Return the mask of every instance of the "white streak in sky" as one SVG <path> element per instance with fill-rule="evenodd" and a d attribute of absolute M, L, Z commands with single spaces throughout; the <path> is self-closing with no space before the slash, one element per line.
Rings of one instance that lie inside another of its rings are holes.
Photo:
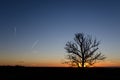
<path fill-rule="evenodd" d="M 36 46 L 39 41 L 40 40 L 37 40 L 33 43 L 32 48 L 34 48 Z"/>
<path fill-rule="evenodd" d="M 16 37 L 16 31 L 17 31 L 15 26 L 14 29 L 14 33 Z"/>

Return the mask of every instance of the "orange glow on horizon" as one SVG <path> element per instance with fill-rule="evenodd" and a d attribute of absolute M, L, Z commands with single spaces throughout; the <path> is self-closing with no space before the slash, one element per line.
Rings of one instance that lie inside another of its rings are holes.
<path fill-rule="evenodd" d="M 12 66 L 16 65 L 27 66 L 31 66 L 36 67 L 34 66 L 39 67 L 69 67 L 71 66 L 67 64 L 63 64 L 59 62 L 16 62 L 10 61 L 12 62 L 8 61 L 2 61 L 4 62 L 0 61 L 0 65 L 14 65 Z M 89 67 L 120 67 L 120 62 L 116 62 L 112 61 L 114 62 L 106 61 L 105 62 L 101 62 L 97 63 L 92 66 Z M 86 63 L 86 65 L 87 65 L 87 64 Z"/>

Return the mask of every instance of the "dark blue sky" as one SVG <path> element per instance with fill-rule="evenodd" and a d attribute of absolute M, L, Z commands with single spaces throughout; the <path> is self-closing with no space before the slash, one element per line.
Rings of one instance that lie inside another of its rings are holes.
<path fill-rule="evenodd" d="M 48 65 L 47 62 L 51 66 L 53 66 L 55 62 L 56 63 L 61 64 L 61 60 L 64 58 L 65 52 L 64 48 L 67 41 L 72 41 L 74 37 L 74 34 L 78 32 L 83 32 L 91 35 L 99 40 L 101 40 L 100 51 L 108 57 L 107 59 L 108 63 L 112 63 L 113 62 L 117 64 L 120 63 L 119 59 L 120 45 L 120 30 L 120 1 L 118 0 L 0 0 L 0 53 L 0 61 L 4 61 L 0 63 L 1 64 L 13 64 L 19 64 L 19 62 L 24 62 L 21 64 L 28 65 L 32 65 L 37 63 L 37 61 L 39 65 L 44 65 L 44 66 Z"/>

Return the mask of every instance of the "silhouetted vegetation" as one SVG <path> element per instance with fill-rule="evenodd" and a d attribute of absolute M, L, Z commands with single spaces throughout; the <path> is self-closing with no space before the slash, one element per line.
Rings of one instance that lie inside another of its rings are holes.
<path fill-rule="evenodd" d="M 100 53 L 97 52 L 98 48 L 99 49 L 98 47 L 100 43 L 100 41 L 96 41 L 98 40 L 91 38 L 93 37 L 89 35 L 85 35 L 84 33 L 79 33 L 75 34 L 74 40 L 75 42 L 68 41 L 66 44 L 65 48 L 68 53 L 67 57 L 65 58 L 69 61 L 66 61 L 64 62 L 73 66 L 84 67 L 88 67 L 94 64 L 99 60 L 100 62 L 100 60 L 104 60 L 106 57 Z"/>

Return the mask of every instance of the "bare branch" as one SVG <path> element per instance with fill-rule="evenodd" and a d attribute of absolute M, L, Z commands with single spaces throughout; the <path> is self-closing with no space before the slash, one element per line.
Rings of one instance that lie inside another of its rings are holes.
<path fill-rule="evenodd" d="M 75 43 L 67 42 L 65 49 L 66 49 L 68 53 L 72 53 L 77 55 L 77 56 L 81 57 L 80 53 L 79 55 L 80 51 L 79 52 L 78 47 Z"/>
<path fill-rule="evenodd" d="M 94 55 L 94 51 L 95 52 L 99 49 L 97 48 L 89 52 L 89 54 L 85 55 L 85 59 L 89 58 L 90 56 Z"/>

